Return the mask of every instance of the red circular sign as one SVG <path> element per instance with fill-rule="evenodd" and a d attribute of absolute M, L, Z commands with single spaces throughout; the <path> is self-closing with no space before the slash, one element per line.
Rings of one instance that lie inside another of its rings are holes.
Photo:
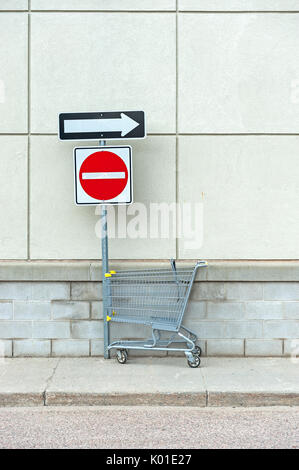
<path fill-rule="evenodd" d="M 87 194 L 95 199 L 102 200 L 107 200 L 112 199 L 119 195 L 126 187 L 128 179 L 128 172 L 125 162 L 116 154 L 109 151 L 97 151 L 86 158 L 81 166 L 79 174 L 80 183 L 83 189 Z"/>

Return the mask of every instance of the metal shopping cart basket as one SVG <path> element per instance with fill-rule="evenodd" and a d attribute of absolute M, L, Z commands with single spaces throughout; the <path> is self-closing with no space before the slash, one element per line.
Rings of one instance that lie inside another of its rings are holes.
<path fill-rule="evenodd" d="M 152 338 L 144 341 L 122 340 L 113 342 L 108 346 L 108 350 L 117 349 L 117 360 L 123 364 L 127 361 L 128 349 L 164 351 L 180 351 L 185 353 L 189 367 L 195 368 L 200 365 L 201 348 L 195 344 L 198 338 L 194 332 L 182 325 L 182 322 L 192 287 L 198 268 L 207 266 L 206 261 L 199 261 L 193 269 L 187 268 L 176 268 L 175 260 L 171 260 L 171 269 L 141 270 L 116 272 L 112 271 L 106 274 L 104 284 L 104 302 L 107 313 L 107 321 L 125 323 L 146 325 L 152 327 Z M 183 343 L 185 347 L 169 347 L 174 343 Z M 161 338 L 162 334 L 166 334 L 167 338 Z"/>

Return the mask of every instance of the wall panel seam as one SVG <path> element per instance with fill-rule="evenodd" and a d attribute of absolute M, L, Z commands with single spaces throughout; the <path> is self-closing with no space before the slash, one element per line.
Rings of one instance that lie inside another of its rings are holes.
<path fill-rule="evenodd" d="M 214 137 L 237 136 L 235 137 L 242 136 L 276 136 L 285 137 L 283 136 L 289 137 L 293 136 L 298 137 L 299 133 L 240 133 L 199 133 L 201 132 L 193 133 L 182 133 L 178 132 L 178 133 L 171 132 L 169 133 L 147 133 L 147 136 L 188 136 L 192 137 L 193 136 L 209 136 Z M 33 132 L 27 133 L 29 132 L 19 133 L 1 133 L 0 131 L 0 136 L 58 136 L 57 132 L 55 133 L 39 133 Z M 75 142 L 74 140 L 69 142 Z"/>
<path fill-rule="evenodd" d="M 177 260 L 179 256 L 179 250 L 178 227 L 178 200 L 179 196 L 178 165 L 178 157 L 179 159 L 178 153 L 179 149 L 178 144 L 178 0 L 176 0 L 176 30 L 175 28 L 176 33 L 175 37 L 176 45 L 175 44 L 176 57 L 175 61 L 176 61 L 176 106 L 175 110 L 176 114 L 176 136 L 175 159 L 175 187 L 176 209 L 176 233 L 175 256 Z"/>
<path fill-rule="evenodd" d="M 179 14 L 215 14 L 215 15 L 220 14 L 298 14 L 299 10 L 253 10 L 231 11 L 233 10 L 220 11 L 210 10 L 212 11 L 186 10 L 179 10 Z"/>
<path fill-rule="evenodd" d="M 31 0 L 28 0 L 28 19 L 27 32 L 28 30 L 27 47 L 28 51 L 27 52 L 27 104 L 28 108 L 27 113 L 28 138 L 27 153 L 27 206 L 27 259 L 30 260 L 30 198 L 30 180 L 30 163 L 31 159 L 30 158 L 31 144 L 30 139 L 31 125 L 30 120 L 31 122 L 31 73 L 30 69 L 31 49 L 31 16 L 30 12 L 31 6 Z"/>
<path fill-rule="evenodd" d="M 82 13 L 94 13 L 117 14 L 121 13 L 140 14 L 157 14 L 155 13 L 164 14 L 171 14 L 175 15 L 177 10 L 121 10 L 68 10 L 38 10 L 32 9 L 31 12 L 34 13 Z"/>

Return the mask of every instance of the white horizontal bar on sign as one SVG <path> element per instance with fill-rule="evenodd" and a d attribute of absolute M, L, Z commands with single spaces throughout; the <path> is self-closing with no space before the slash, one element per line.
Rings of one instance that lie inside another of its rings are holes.
<path fill-rule="evenodd" d="M 89 172 L 87 173 L 83 173 L 81 178 L 86 180 L 89 179 L 125 179 L 125 172 Z"/>

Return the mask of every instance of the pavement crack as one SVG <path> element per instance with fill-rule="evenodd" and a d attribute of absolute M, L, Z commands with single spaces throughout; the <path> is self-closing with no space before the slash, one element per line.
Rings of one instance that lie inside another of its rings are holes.
<path fill-rule="evenodd" d="M 59 358 L 57 361 L 56 365 L 53 367 L 53 371 L 52 372 L 48 379 L 46 381 L 45 389 L 43 393 L 43 396 L 44 406 L 48 406 L 46 404 L 46 396 L 47 390 L 51 382 L 60 363 L 62 359 L 63 358 Z"/>
<path fill-rule="evenodd" d="M 204 388 L 205 392 L 206 406 L 208 406 L 208 390 L 206 382 L 204 373 L 201 367 L 200 370 L 201 375 Z"/>

